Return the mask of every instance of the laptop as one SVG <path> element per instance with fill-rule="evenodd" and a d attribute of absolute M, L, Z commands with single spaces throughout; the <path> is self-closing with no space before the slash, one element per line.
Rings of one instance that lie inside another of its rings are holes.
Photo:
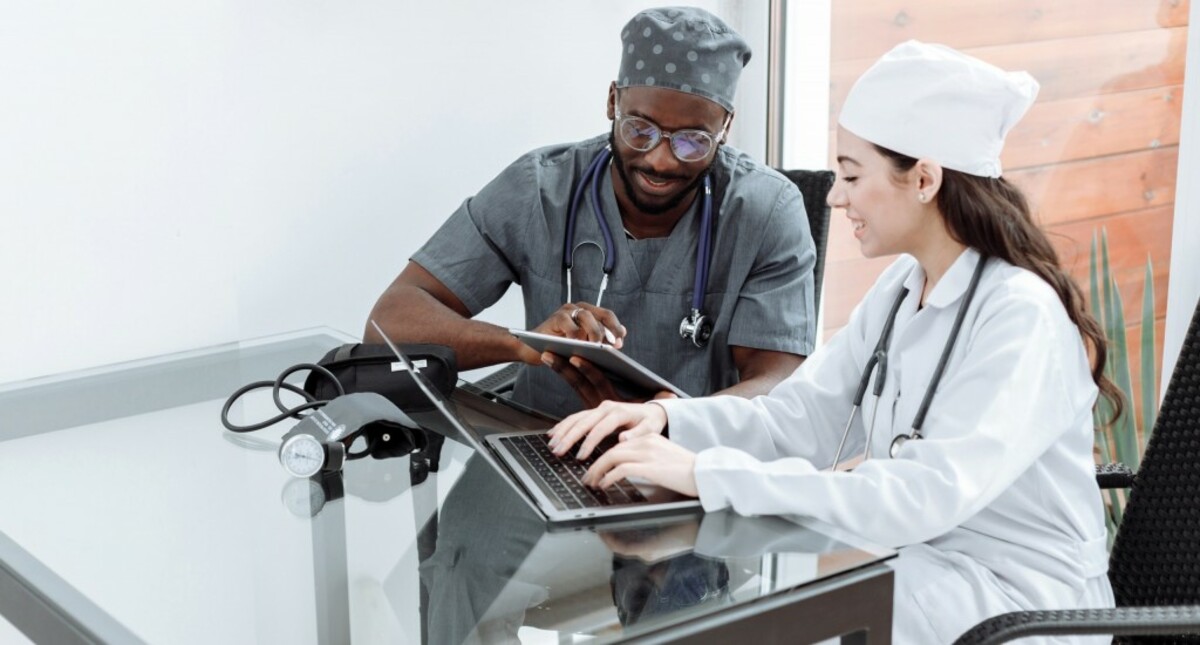
<path fill-rule="evenodd" d="M 413 365 L 372 319 L 371 323 L 398 359 L 398 368 L 407 371 L 434 409 L 434 419 L 419 418 L 422 426 L 441 433 L 470 447 L 483 459 L 539 513 L 551 523 L 577 523 L 595 521 L 625 520 L 650 515 L 699 512 L 699 500 L 644 481 L 623 480 L 607 490 L 592 489 L 580 483 L 580 478 L 595 459 L 616 442 L 616 433 L 607 438 L 589 459 L 581 461 L 568 456 L 556 457 L 548 448 L 546 431 L 553 425 L 552 421 L 530 416 L 522 425 L 538 429 L 512 430 L 512 424 L 501 422 L 497 416 L 479 412 L 487 406 L 503 406 L 480 397 L 470 406 L 476 410 L 459 410 L 455 403 L 444 397 Z M 481 425 L 492 421 L 508 427 L 492 428 Z"/>

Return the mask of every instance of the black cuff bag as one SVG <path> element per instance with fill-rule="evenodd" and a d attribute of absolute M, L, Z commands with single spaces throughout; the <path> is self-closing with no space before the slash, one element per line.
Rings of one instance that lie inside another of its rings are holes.
<path fill-rule="evenodd" d="M 383 344 L 352 343 L 333 348 L 317 362 L 335 375 L 347 394 L 359 392 L 374 392 L 382 395 L 404 411 L 420 412 L 434 409 L 432 405 L 406 371 L 393 371 L 392 366 L 398 361 L 390 348 Z M 456 386 L 458 376 L 455 352 L 449 346 L 430 344 L 402 344 L 398 347 L 427 380 L 444 396 L 449 396 Z M 339 395 L 335 386 L 319 373 L 310 372 L 304 383 L 304 390 L 319 400 L 331 400 Z"/>

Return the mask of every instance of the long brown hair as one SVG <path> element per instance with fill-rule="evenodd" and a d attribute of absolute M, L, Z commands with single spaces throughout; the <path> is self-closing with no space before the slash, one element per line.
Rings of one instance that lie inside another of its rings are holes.
<path fill-rule="evenodd" d="M 1056 251 L 1046 235 L 1034 221 L 1027 201 L 1021 191 L 1002 177 L 994 178 L 981 177 L 943 168 L 942 185 L 937 196 L 937 204 L 944 218 L 948 232 L 958 242 L 975 249 L 983 255 L 1000 258 L 1013 265 L 1031 271 L 1049 284 L 1059 297 L 1070 319 L 1078 328 L 1092 357 L 1091 374 L 1103 397 L 1111 403 L 1112 415 L 1106 422 L 1110 423 L 1119 417 L 1124 407 L 1124 399 L 1119 389 L 1104 373 L 1107 356 L 1107 342 L 1099 323 L 1087 310 L 1081 289 L 1061 267 Z M 917 159 L 875 145 L 876 150 L 889 159 L 897 173 L 906 172 L 915 166 Z"/>

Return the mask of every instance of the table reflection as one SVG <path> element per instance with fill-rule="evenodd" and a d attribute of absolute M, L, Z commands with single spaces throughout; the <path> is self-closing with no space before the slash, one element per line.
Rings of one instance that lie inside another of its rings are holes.
<path fill-rule="evenodd" d="M 438 510 L 421 531 L 422 642 L 446 644 L 516 642 L 533 630 L 547 631 L 563 639 L 574 633 L 609 640 L 635 635 L 658 624 L 706 614 L 735 603 L 814 579 L 833 568 L 841 570 L 876 558 L 837 539 L 781 518 L 747 518 L 724 512 L 631 521 L 580 528 L 557 529 L 549 525 L 483 459 L 471 458 Z"/>
<path fill-rule="evenodd" d="M 569 528 L 552 527 L 486 462 L 453 440 L 401 458 L 352 460 L 342 472 L 302 480 L 287 476 L 276 455 L 286 424 L 239 436 L 223 431 L 219 419 L 228 392 L 326 350 L 330 342 L 304 336 L 193 352 L 0 390 L 0 397 L 21 423 L 0 442 L 0 483 L 15 493 L 0 499 L 0 587 L 19 579 L 28 605 L 4 604 L 0 613 L 39 642 L 84 642 L 57 636 L 89 629 L 99 642 L 473 643 L 588 640 L 604 643 L 633 638 L 673 638 L 692 627 L 714 635 L 726 626 L 740 635 L 774 624 L 773 606 L 793 618 L 811 607 L 806 632 L 857 629 L 881 607 L 876 593 L 890 607 L 890 574 L 876 564 L 892 553 L 781 518 L 741 518 L 725 513 L 652 518 Z M 840 598 L 839 589 L 860 589 L 869 609 L 831 625 L 818 597 Z M 243 422 L 263 418 L 274 406 L 267 395 L 246 397 L 233 411 Z"/>

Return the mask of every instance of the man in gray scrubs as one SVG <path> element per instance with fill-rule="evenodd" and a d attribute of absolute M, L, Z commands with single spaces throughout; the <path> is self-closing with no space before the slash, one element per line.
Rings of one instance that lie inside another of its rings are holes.
<path fill-rule="evenodd" d="M 460 207 L 412 259 L 375 305 L 371 315 L 395 341 L 445 343 L 456 350 L 461 370 L 512 361 L 524 363 L 513 393 L 516 400 L 559 416 L 624 395 L 587 361 L 537 353 L 500 327 L 471 318 L 496 302 L 514 281 L 523 289 L 527 328 L 546 333 L 609 342 L 693 396 L 720 392 L 750 397 L 765 392 L 797 368 L 814 344 L 813 270 L 816 255 L 799 191 L 786 178 L 723 143 L 733 118 L 732 101 L 738 78 L 751 53 L 743 38 L 713 14 L 691 7 L 641 11 L 622 30 L 622 63 L 606 99 L 612 131 L 589 140 L 539 149 L 524 155 Z M 711 250 L 706 281 L 696 279 L 705 219 L 705 184 L 711 185 Z M 681 334 L 682 321 L 698 312 L 712 322 L 710 338 L 699 345 Z M 696 282 L 706 282 L 699 308 L 693 303 Z M 571 251 L 571 272 L 565 271 L 565 251 Z M 365 340 L 380 342 L 368 324 Z"/>

